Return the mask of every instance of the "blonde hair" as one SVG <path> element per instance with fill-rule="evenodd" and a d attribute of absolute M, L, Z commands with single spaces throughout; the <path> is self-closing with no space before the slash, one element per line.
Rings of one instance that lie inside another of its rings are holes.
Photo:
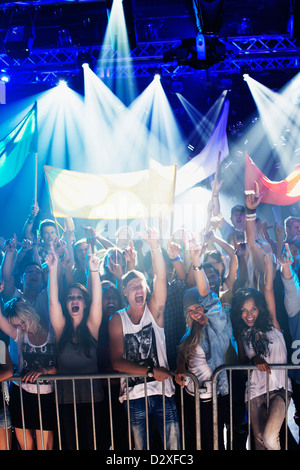
<path fill-rule="evenodd" d="M 189 314 L 187 314 L 187 324 L 188 330 L 178 348 L 178 352 L 182 355 L 186 362 L 190 356 L 195 353 L 197 347 L 204 338 L 203 328 L 208 324 L 208 320 L 206 316 L 206 321 L 205 325 L 201 325 L 196 321 L 191 318 Z"/>
<path fill-rule="evenodd" d="M 34 307 L 27 301 L 21 298 L 14 298 L 5 304 L 5 315 L 9 323 L 12 324 L 12 320 L 17 317 L 26 324 L 26 332 L 21 333 L 23 334 L 30 331 L 35 334 L 41 333 L 43 329 L 40 323 L 40 318 Z"/>

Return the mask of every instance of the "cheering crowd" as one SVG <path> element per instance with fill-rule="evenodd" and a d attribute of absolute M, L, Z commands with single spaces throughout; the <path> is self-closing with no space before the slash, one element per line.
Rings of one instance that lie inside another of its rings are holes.
<path fill-rule="evenodd" d="M 130 413 L 130 428 L 135 450 L 147 449 L 146 412 L 151 419 L 150 448 L 161 448 L 165 438 L 165 449 L 180 450 L 184 431 L 186 449 L 196 449 L 194 374 L 198 381 L 201 413 L 201 449 L 213 449 L 212 374 L 222 364 L 242 364 L 255 366 L 248 378 L 241 370 L 233 373 L 233 441 L 235 449 L 246 450 L 246 439 L 251 439 L 256 450 L 280 450 L 286 409 L 292 397 L 295 407 L 294 421 L 299 425 L 300 370 L 291 370 L 287 381 L 284 369 L 270 369 L 270 364 L 295 364 L 300 333 L 299 239 L 300 217 L 288 217 L 282 226 L 275 224 L 274 237 L 270 236 L 268 223 L 257 216 L 257 209 L 262 202 L 256 186 L 245 194 L 245 204 L 231 207 L 231 221 L 226 221 L 221 212 L 218 192 L 219 186 L 215 183 L 207 214 L 206 229 L 196 236 L 186 227 L 177 228 L 166 242 L 154 227 L 145 226 L 142 234 L 134 234 L 130 226 L 121 226 L 113 240 L 105 238 L 90 227 L 85 227 L 86 238 L 77 239 L 72 220 L 66 220 L 63 236 L 58 235 L 57 221 L 51 219 L 39 220 L 39 207 L 36 202 L 31 208 L 20 240 L 14 235 L 8 240 L 2 240 L 0 340 L 2 398 L 0 402 L 0 448 L 39 449 L 94 449 L 96 439 L 97 449 L 128 449 L 128 406 Z M 227 371 L 223 370 L 217 378 L 219 449 L 227 448 L 223 431 L 229 427 L 229 384 Z M 57 396 L 59 411 L 59 434 L 57 420 L 55 387 L 51 376 L 63 376 L 57 383 Z M 124 373 L 129 377 L 112 376 L 108 387 L 107 379 L 99 377 L 89 380 L 92 375 Z M 182 387 L 185 413 L 184 428 L 179 411 L 179 398 Z M 251 436 L 248 435 L 248 418 L 251 423 Z M 147 407 L 145 401 L 145 379 L 147 386 Z M 75 383 L 64 376 L 77 377 Z M 110 430 L 111 421 L 114 429 L 112 438 Z M 14 374 L 17 380 L 7 381 Z M 74 395 L 77 409 L 74 414 Z"/>

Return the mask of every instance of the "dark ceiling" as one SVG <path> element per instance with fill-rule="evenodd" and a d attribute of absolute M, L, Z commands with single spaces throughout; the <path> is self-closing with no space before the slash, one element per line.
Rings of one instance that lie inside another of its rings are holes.
<path fill-rule="evenodd" d="M 9 24 L 13 22 L 17 24 L 27 15 L 31 16 L 35 31 L 34 48 L 55 47 L 59 45 L 58 36 L 58 30 L 67 29 L 71 34 L 74 46 L 83 45 L 100 45 L 107 25 L 107 12 L 110 8 L 112 1 L 101 0 L 93 1 L 77 1 L 69 0 L 53 2 L 49 0 L 35 0 L 27 2 L 0 2 L 0 23 L 1 37 L 3 41 Z M 196 30 L 196 18 L 192 0 L 122 0 L 127 16 L 129 29 L 134 28 L 138 42 L 156 39 L 170 40 L 191 37 L 191 33 Z M 289 0 L 216 0 L 206 2 L 210 7 L 205 11 L 199 0 L 194 2 L 200 5 L 201 13 L 206 24 L 212 23 L 211 19 L 217 13 L 221 29 L 220 34 L 224 36 L 233 36 L 243 33 L 242 19 L 247 18 L 251 23 L 251 34 L 262 34 L 286 33 L 291 10 Z M 221 4 L 216 11 L 210 6 L 214 4 Z"/>
<path fill-rule="evenodd" d="M 298 45 L 288 40 L 285 45 L 280 38 L 294 39 L 299 37 L 297 19 L 293 30 L 291 24 L 294 0 L 193 0 L 123 0 L 133 60 L 137 63 L 142 61 L 146 63 L 154 62 L 162 64 L 166 62 L 164 55 L 173 46 L 177 47 L 180 42 L 188 39 L 194 41 L 199 24 L 202 20 L 202 32 L 217 35 L 225 44 L 225 55 L 222 51 L 222 61 L 233 63 L 232 59 L 248 58 L 249 50 L 244 51 L 241 45 L 241 38 L 253 38 L 257 41 L 256 46 L 251 48 L 251 53 L 269 60 L 269 53 L 300 57 Z M 97 54 L 102 45 L 110 11 L 112 0 L 84 1 L 67 1 L 33 0 L 28 2 L 0 2 L 0 67 L 9 69 L 13 72 L 20 74 L 20 67 L 32 71 L 59 71 L 76 67 L 76 54 L 97 49 Z M 274 43 L 266 48 L 259 46 L 260 39 L 267 36 L 273 39 Z M 209 64 L 195 64 L 197 69 L 209 68 Z M 294 65 L 286 61 L 280 68 L 289 68 Z M 24 81 L 32 79 L 19 76 L 19 80 Z M 179 65 L 195 65 L 182 61 Z M 239 42 L 238 46 L 231 38 L 237 38 Z M 260 67 L 271 68 L 269 63 Z M 212 65 L 220 61 L 219 55 Z M 51 58 L 45 55 L 51 50 Z M 26 60 L 30 54 L 32 60 Z M 41 59 L 40 52 L 45 52 Z M 68 67 L 63 67 L 67 61 Z M 68 53 L 67 59 L 63 55 Z"/>

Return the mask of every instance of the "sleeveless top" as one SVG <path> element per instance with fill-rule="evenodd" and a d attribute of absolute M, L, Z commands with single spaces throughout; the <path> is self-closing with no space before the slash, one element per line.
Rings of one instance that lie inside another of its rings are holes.
<path fill-rule="evenodd" d="M 31 370 L 36 370 L 42 367 L 48 368 L 56 365 L 56 343 L 54 331 L 50 325 L 47 338 L 43 344 L 37 346 L 31 343 L 27 335 L 28 334 L 21 334 L 19 329 L 17 329 L 17 338 L 14 340 L 17 345 L 18 351 L 18 359 L 17 374 L 23 376 Z M 39 390 L 41 394 L 51 393 L 54 389 L 53 381 L 49 380 L 40 382 L 39 380 Z M 37 393 L 37 385 L 33 383 L 27 383 L 22 382 L 22 388 L 29 393 Z"/>
<path fill-rule="evenodd" d="M 188 361 L 188 371 L 194 374 L 197 378 L 201 387 L 206 387 L 207 391 L 200 392 L 200 399 L 207 399 L 212 397 L 212 372 L 207 363 L 205 353 L 199 343 L 196 348 L 195 353 L 189 356 Z M 195 385 L 192 379 L 186 376 L 185 387 L 186 390 L 189 394 L 194 395 L 194 389 Z"/>
<path fill-rule="evenodd" d="M 90 357 L 86 356 L 84 352 L 77 343 L 69 341 L 58 355 L 58 375 L 70 375 L 70 377 L 83 374 L 88 376 L 98 374 L 97 355 L 97 342 L 91 335 L 92 346 L 90 350 Z M 75 381 L 75 397 L 76 403 L 91 403 L 92 395 L 91 384 L 89 379 L 79 379 Z M 58 402 L 61 404 L 69 404 L 73 403 L 73 385 L 72 380 L 58 380 L 57 384 L 58 392 Z M 93 397 L 95 403 L 103 400 L 103 392 L 101 379 L 93 379 Z"/>
<path fill-rule="evenodd" d="M 268 348 L 268 352 L 265 359 L 269 364 L 287 364 L 287 353 L 285 341 L 282 333 L 273 327 L 270 331 L 266 332 L 266 336 L 269 342 Z M 267 391 L 267 372 L 262 372 L 257 369 L 251 371 L 250 378 L 250 397 L 251 399 L 266 393 Z M 268 376 L 269 382 L 269 390 L 271 391 L 278 390 L 286 387 L 285 376 L 285 370 L 284 369 L 272 370 Z M 248 344 L 243 337 L 243 343 L 245 352 L 249 359 L 253 358 L 256 354 L 252 344 Z M 248 398 L 248 383 L 245 390 L 245 402 Z M 288 378 L 288 390 L 291 391 L 291 382 Z"/>
<path fill-rule="evenodd" d="M 169 370 L 166 352 L 166 345 L 164 328 L 158 326 L 146 304 L 141 320 L 137 325 L 131 322 L 126 308 L 117 312 L 121 318 L 123 327 L 124 349 L 124 358 L 144 366 L 164 367 Z M 153 378 L 146 378 L 147 384 L 147 395 L 161 395 L 164 383 L 166 396 L 171 397 L 175 392 L 175 388 L 172 379 L 169 378 L 162 382 L 158 382 Z M 140 398 L 145 396 L 145 381 L 144 377 L 130 377 L 128 380 L 128 393 L 129 399 L 133 399 Z M 120 397 L 120 403 L 127 399 L 126 388 L 126 379 L 121 378 Z"/>

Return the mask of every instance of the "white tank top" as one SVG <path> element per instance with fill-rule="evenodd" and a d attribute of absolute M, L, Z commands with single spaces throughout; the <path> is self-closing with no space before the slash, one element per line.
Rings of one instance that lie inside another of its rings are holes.
<path fill-rule="evenodd" d="M 207 363 L 205 354 L 201 346 L 198 344 L 194 354 L 189 357 L 188 362 L 188 371 L 194 374 L 197 378 L 201 387 L 205 388 L 206 386 L 207 391 L 200 392 L 200 398 L 206 399 L 212 397 L 212 372 L 209 367 Z M 188 377 L 186 377 L 185 386 L 186 390 L 189 394 L 194 395 L 194 382 Z"/>
<path fill-rule="evenodd" d="M 282 333 L 273 327 L 272 329 L 266 333 L 266 335 L 269 341 L 269 349 L 267 357 L 264 359 L 270 364 L 287 364 L 287 353 L 285 341 Z M 267 372 L 262 372 L 255 368 L 250 374 L 250 399 L 266 393 L 267 391 Z M 277 370 L 272 370 L 270 375 L 268 376 L 269 382 L 269 390 L 271 391 L 285 388 L 285 369 L 279 369 Z M 249 359 L 255 356 L 255 352 L 251 344 L 248 345 L 243 338 L 243 343 L 245 352 Z M 245 390 L 245 402 L 248 398 L 248 383 Z M 288 378 L 288 390 L 291 391 L 291 382 Z"/>
<path fill-rule="evenodd" d="M 166 352 L 166 346 L 164 328 L 158 326 L 151 313 L 147 305 L 146 306 L 139 324 L 132 323 L 127 313 L 127 309 L 123 309 L 118 312 L 122 320 L 124 343 L 124 358 L 135 362 L 141 365 L 152 365 L 155 367 L 164 367 L 169 369 Z M 175 389 L 173 381 L 169 378 L 162 382 L 158 382 L 152 378 L 147 378 L 147 396 L 162 394 L 163 384 L 165 388 L 165 395 L 169 397 L 175 394 Z M 145 396 L 145 386 L 144 377 L 128 378 L 128 391 L 130 399 L 140 398 Z M 127 399 L 126 390 L 126 379 L 121 378 L 120 399 L 120 403 Z"/>

